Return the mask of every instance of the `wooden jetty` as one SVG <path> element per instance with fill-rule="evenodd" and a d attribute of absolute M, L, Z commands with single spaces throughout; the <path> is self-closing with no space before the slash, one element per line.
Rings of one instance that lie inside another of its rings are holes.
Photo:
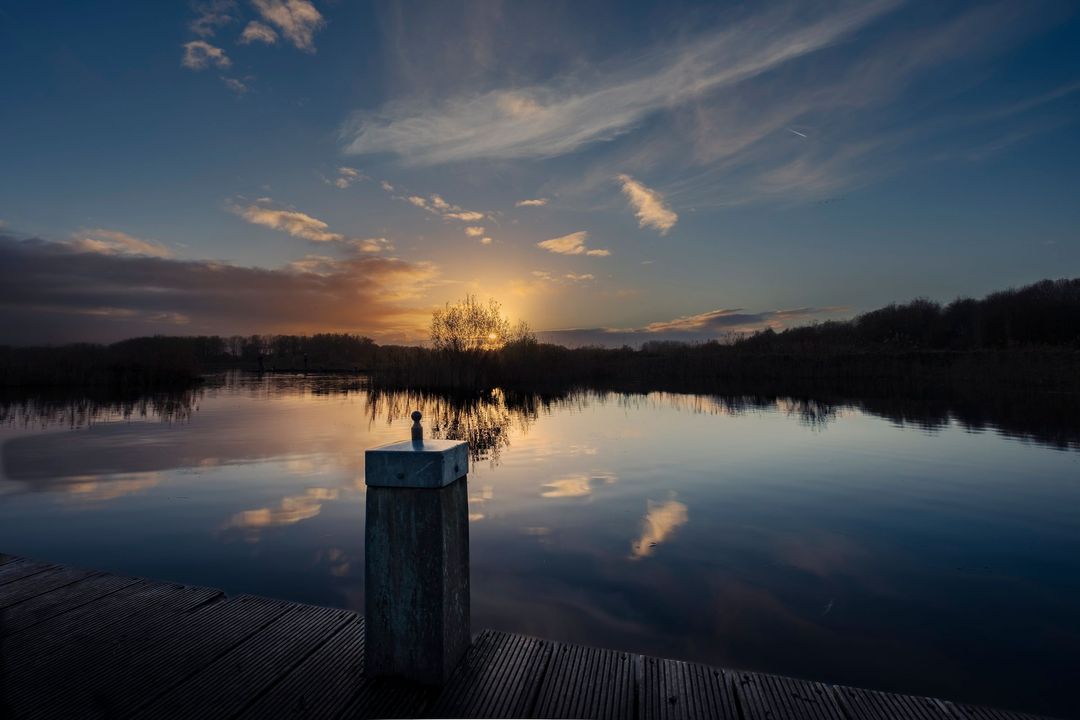
<path fill-rule="evenodd" d="M 913 697 L 567 644 L 489 630 L 480 632 L 445 684 L 431 688 L 399 680 L 365 677 L 364 618 L 353 612 L 244 595 L 229 596 L 218 590 L 91 571 L 0 554 L 0 718 L 347 718 L 396 717 L 721 719 L 726 720 L 885 720 L 1019 720 L 1033 716 L 920 697 Z"/>

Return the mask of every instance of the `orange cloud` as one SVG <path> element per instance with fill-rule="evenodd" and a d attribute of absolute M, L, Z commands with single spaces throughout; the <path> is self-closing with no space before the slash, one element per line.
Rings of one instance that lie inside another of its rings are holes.
<path fill-rule="evenodd" d="M 609 250 L 603 249 L 589 249 L 585 243 L 588 238 L 588 231 L 579 231 L 570 234 L 538 242 L 537 246 L 552 253 L 570 255 L 607 256 L 611 254 Z"/>
<path fill-rule="evenodd" d="M 181 260 L 125 252 L 103 253 L 68 243 L 13 239 L 0 236 L 0 327 L 5 328 L 1 341 L 36 342 L 86 340 L 113 340 L 138 335 L 175 332 L 175 323 L 181 318 L 187 334 L 341 331 L 374 335 L 421 337 L 430 317 L 429 308 L 418 303 L 440 274 L 436 265 L 366 254 L 339 259 L 314 255 L 278 269 L 239 266 L 221 262 Z"/>

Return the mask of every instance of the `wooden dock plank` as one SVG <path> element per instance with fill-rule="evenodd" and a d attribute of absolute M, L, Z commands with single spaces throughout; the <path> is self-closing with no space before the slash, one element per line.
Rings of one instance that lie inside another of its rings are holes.
<path fill-rule="evenodd" d="M 1014 711 L 975 706 L 963 703 L 941 701 L 955 717 L 961 720 L 1040 720 L 1037 716 Z M 1077 706 L 1080 707 L 1080 699 Z"/>
<path fill-rule="evenodd" d="M 338 716 L 358 693 L 363 677 L 364 653 L 364 626 L 362 617 L 354 614 L 351 619 L 326 642 L 242 712 L 240 718 L 283 720 L 287 718 L 301 718 L 315 720 L 325 720 Z"/>
<path fill-rule="evenodd" d="M 738 716 L 735 697 L 730 678 L 722 669 L 695 663 L 644 657 L 640 659 L 642 664 L 642 688 L 640 694 L 640 718 L 671 720 L 694 720 L 706 718 L 716 718 L 726 720 L 737 720 Z"/>
<path fill-rule="evenodd" d="M 3 594 L 0 598 L 0 610 L 13 606 L 53 590 L 78 581 L 92 575 L 89 571 L 64 567 L 54 567 L 43 572 L 24 577 L 7 585 Z"/>
<path fill-rule="evenodd" d="M 168 692 L 140 708 L 138 715 L 150 718 L 225 718 L 232 717 L 327 640 L 354 615 L 346 611 L 314 606 L 296 606 L 261 629 L 210 664 L 200 669 Z"/>
<path fill-rule="evenodd" d="M 435 689 L 395 680 L 364 677 L 364 622 L 356 613 L 248 596 L 226 597 L 221 591 L 85 571 L 0 554 L 0 717 L 286 718 L 465 717 L 641 718 L 651 720 L 894 720 L 1036 720 L 1033 716 L 932 699 L 872 691 L 579 646 L 489 630 L 481 633 L 444 688 Z"/>
<path fill-rule="evenodd" d="M 385 678 L 366 678 L 358 683 L 359 692 L 348 706 L 338 717 L 342 720 L 360 720 L 377 719 L 439 717 L 430 715 L 427 711 L 438 692 L 437 690 L 398 680 Z"/>
<path fill-rule="evenodd" d="M 826 686 L 822 683 L 751 672 L 733 672 L 734 686 L 745 720 L 775 720 L 779 718 L 794 720 L 846 720 L 843 711 Z"/>
<path fill-rule="evenodd" d="M 116 643 L 114 628 L 121 626 L 127 628 L 151 616 L 173 616 L 187 611 L 222 595 L 218 590 L 143 581 L 61 615 L 50 618 L 10 637 L 5 640 L 4 669 L 18 657 L 17 668 L 31 668 L 70 647 L 79 646 L 91 647 L 101 643 Z"/>
<path fill-rule="evenodd" d="M 282 615 L 292 610 L 291 603 L 257 598 L 238 597 L 223 599 L 161 624 L 144 629 L 145 636 L 127 644 L 123 651 L 110 655 L 105 659 L 115 665 L 97 682 L 92 683 L 95 696 L 110 698 L 105 704 L 110 715 L 129 712 L 160 695 L 210 663 Z M 121 683 L 110 681 L 108 676 L 123 675 Z"/>
<path fill-rule="evenodd" d="M 155 697 L 204 666 L 274 619 L 290 609 L 288 603 L 248 597 L 237 597 L 202 607 L 193 612 L 170 618 L 157 625 L 145 625 L 124 636 L 124 641 L 110 646 L 95 647 L 93 652 L 68 654 L 53 670 L 57 676 L 52 684 L 65 687 L 64 695 L 42 698 L 24 710 L 26 717 L 69 717 L 75 714 L 89 718 L 117 717 L 128 713 L 149 699 Z"/>
<path fill-rule="evenodd" d="M 909 720 L 955 720 L 941 701 L 930 698 L 902 695 L 842 686 L 832 686 L 829 690 L 851 720 L 887 720 L 900 717 Z"/>
<path fill-rule="evenodd" d="M 24 559 L 18 559 L 0 566 L 0 586 L 4 586 L 18 581 L 24 578 L 58 567 L 54 565 L 46 563 L 42 563 Z"/>
<path fill-rule="evenodd" d="M 527 717 L 551 650 L 551 643 L 534 638 L 489 630 L 482 633 L 474 645 L 477 653 L 470 652 L 452 676 L 430 710 L 435 717 L 472 717 L 481 718 L 504 717 Z"/>
<path fill-rule="evenodd" d="M 532 717 L 541 718 L 628 718 L 634 716 L 635 700 L 635 656 L 627 653 L 561 643 L 552 643 L 549 661 L 541 683 Z"/>
<path fill-rule="evenodd" d="M 143 591 L 123 598 L 126 602 L 116 604 L 103 616 L 76 612 L 58 622 L 45 622 L 5 642 L 4 673 L 10 688 L 7 700 L 14 710 L 27 717 L 54 714 L 47 711 L 57 703 L 75 698 L 87 703 L 86 695 L 80 688 L 109 677 L 122 682 L 125 668 L 114 661 L 115 657 L 128 658 L 131 652 L 149 642 L 158 642 L 158 647 L 165 647 L 159 633 L 154 632 L 154 626 L 175 625 L 188 612 L 221 594 L 211 589 L 151 584 Z M 139 598 L 151 600 L 145 605 L 133 601 Z M 64 693 L 54 693 L 52 688 L 64 688 Z"/>
<path fill-rule="evenodd" d="M 81 580 L 0 610 L 0 637 L 6 637 L 49 619 L 70 611 L 124 588 L 137 584 L 139 581 L 133 578 L 103 574 L 89 576 Z"/>

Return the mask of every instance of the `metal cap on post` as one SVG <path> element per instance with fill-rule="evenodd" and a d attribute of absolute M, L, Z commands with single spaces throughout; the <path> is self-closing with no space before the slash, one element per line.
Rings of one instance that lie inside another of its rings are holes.
<path fill-rule="evenodd" d="M 365 674 L 376 676 L 394 676 L 431 684 L 443 683 L 471 643 L 469 586 L 468 509 L 467 477 L 469 453 L 465 441 L 424 440 L 420 412 L 414 412 L 411 439 L 365 451 L 365 480 L 367 485 L 365 543 Z"/>

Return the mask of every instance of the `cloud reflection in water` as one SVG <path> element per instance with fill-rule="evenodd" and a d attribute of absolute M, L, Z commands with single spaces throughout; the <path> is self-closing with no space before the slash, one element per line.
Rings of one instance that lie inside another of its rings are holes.
<path fill-rule="evenodd" d="M 640 537 L 631 543 L 631 558 L 638 559 L 650 556 L 653 552 L 655 546 L 665 541 L 674 533 L 676 529 L 688 522 L 688 509 L 685 504 L 672 499 L 662 503 L 655 502 L 651 500 L 647 500 L 647 511 L 642 522 L 642 531 Z"/>

